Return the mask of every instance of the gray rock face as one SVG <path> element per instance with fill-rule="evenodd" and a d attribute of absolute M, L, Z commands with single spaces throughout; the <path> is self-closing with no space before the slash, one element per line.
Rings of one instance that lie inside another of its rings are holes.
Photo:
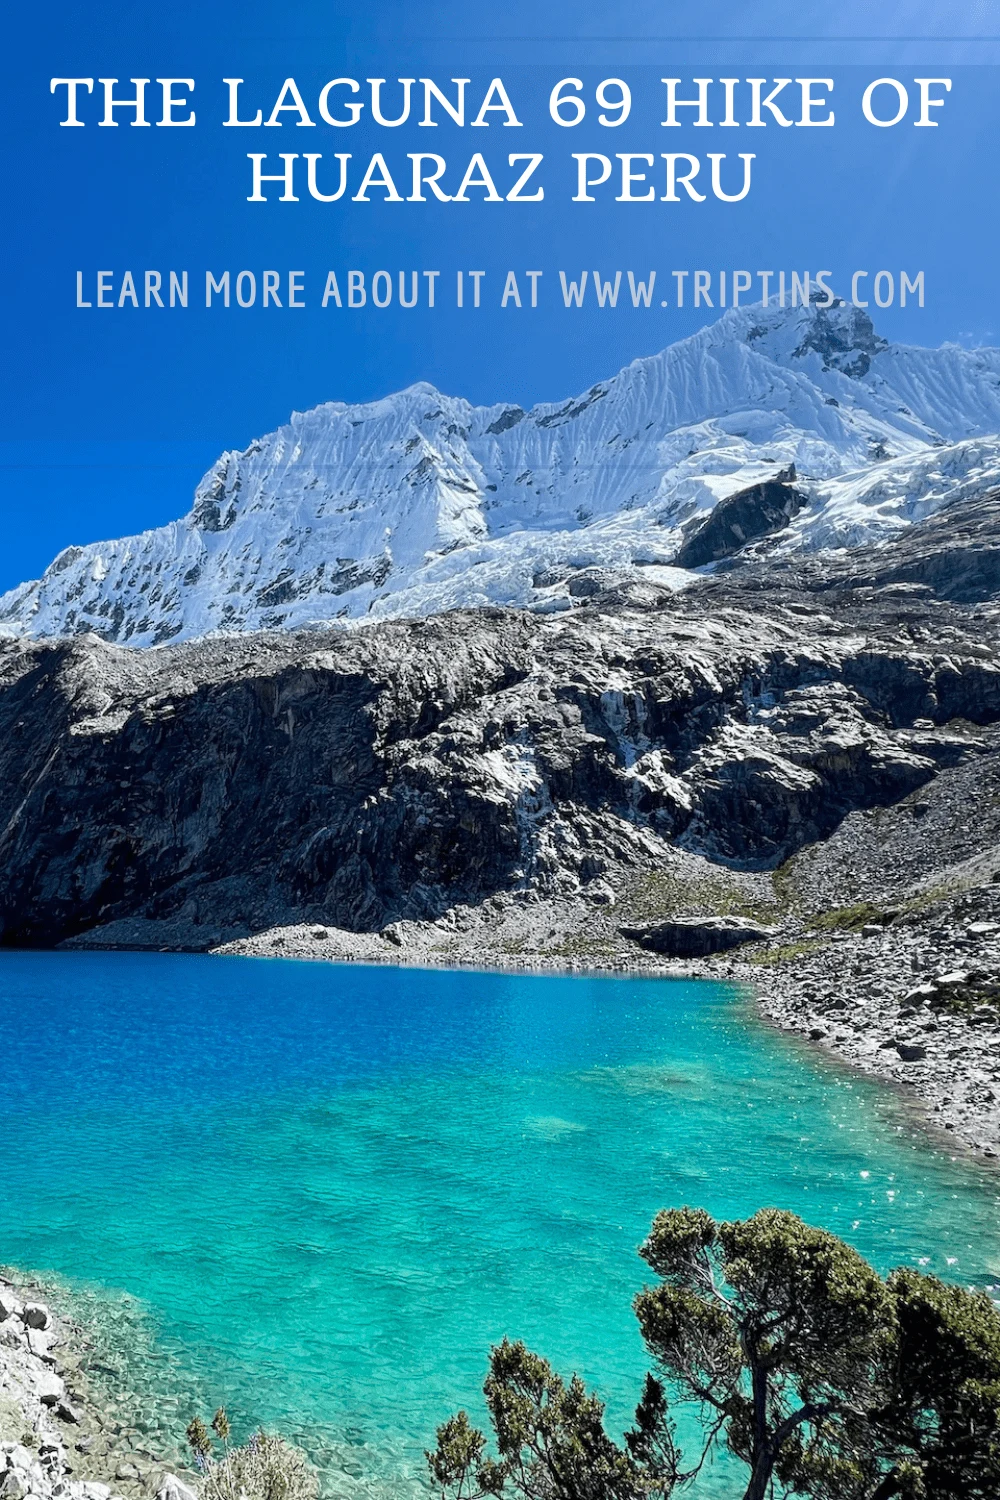
<path fill-rule="evenodd" d="M 839 557 L 788 561 L 750 568 L 743 586 L 767 587 L 784 586 L 824 592 L 831 590 L 892 591 L 897 598 L 936 598 L 972 605 L 995 599 L 1000 591 L 1000 499 L 995 489 L 953 504 L 880 547 L 855 548 Z"/>
<path fill-rule="evenodd" d="M 704 522 L 685 540 L 674 560 L 676 566 L 694 569 L 737 553 L 749 542 L 782 530 L 807 503 L 807 497 L 782 478 L 768 481 L 746 488 L 718 503 Z"/>
<path fill-rule="evenodd" d="M 860 378 L 868 372 L 873 357 L 888 347 L 886 341 L 877 334 L 869 316 L 863 310 L 851 308 L 837 311 L 834 317 L 820 309 L 816 314 L 810 327 L 805 331 L 797 353 L 803 354 L 812 349 L 820 354 L 826 369 L 837 369 L 846 374 Z"/>
<path fill-rule="evenodd" d="M 771 936 L 771 930 L 740 917 L 714 916 L 679 918 L 642 927 L 621 927 L 620 932 L 646 948 L 676 959 L 700 958 L 726 951 L 751 942 L 764 940 Z"/>
<path fill-rule="evenodd" d="M 97 639 L 0 644 L 0 942 L 48 945 L 124 922 L 148 931 L 150 945 L 205 947 L 285 922 L 375 933 L 397 921 L 434 919 L 457 902 L 474 904 L 500 891 L 572 892 L 621 867 L 656 868 L 671 844 L 741 870 L 766 870 L 830 833 L 853 811 L 893 804 L 979 752 L 973 727 L 1000 720 L 997 612 L 855 580 L 860 571 L 875 580 L 891 549 L 887 546 L 807 575 L 755 565 L 676 594 L 651 583 L 604 584 L 562 616 L 486 609 L 368 627 L 235 637 L 145 651 L 111 646 Z"/>

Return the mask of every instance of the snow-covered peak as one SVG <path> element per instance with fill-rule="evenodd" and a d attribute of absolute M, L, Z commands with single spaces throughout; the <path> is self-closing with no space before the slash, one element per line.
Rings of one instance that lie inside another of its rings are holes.
<path fill-rule="evenodd" d="M 936 349 L 891 344 L 878 334 L 867 311 L 839 301 L 829 308 L 817 303 L 792 309 L 749 307 L 731 310 L 705 333 L 721 340 L 741 340 L 768 359 L 798 373 L 841 404 L 860 406 L 897 429 L 931 441 L 952 441 L 971 435 L 1000 430 L 1000 350 L 990 349 L 969 350 L 951 343 Z"/>
<path fill-rule="evenodd" d="M 548 609 L 570 607 L 565 580 L 581 566 L 669 568 L 685 535 L 719 500 L 795 466 L 797 490 L 808 499 L 781 541 L 781 547 L 843 546 L 883 537 L 958 496 L 1000 481 L 1000 350 L 932 349 L 887 344 L 862 308 L 814 305 L 790 310 L 757 305 L 728 310 L 717 322 L 570 398 L 524 410 L 514 402 L 478 407 L 423 382 L 366 404 L 324 403 L 217 462 L 197 487 L 192 508 L 183 519 L 142 535 L 65 549 L 40 578 L 0 597 L 0 630 L 43 636 L 91 631 L 126 644 L 147 645 L 211 633 L 418 613 L 488 602 Z"/>
<path fill-rule="evenodd" d="M 828 308 L 819 300 L 806 305 L 783 309 L 773 305 L 766 308 L 759 304 L 732 309 L 710 328 L 702 331 L 717 339 L 745 342 L 770 359 L 782 364 L 807 359 L 811 353 L 819 356 L 820 369 L 835 369 L 850 376 L 861 377 L 866 373 L 872 358 L 889 347 L 887 341 L 878 335 L 867 311 L 839 300 Z"/>

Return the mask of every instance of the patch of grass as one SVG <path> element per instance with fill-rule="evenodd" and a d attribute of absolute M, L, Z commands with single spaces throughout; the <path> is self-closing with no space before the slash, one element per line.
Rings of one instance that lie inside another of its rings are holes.
<path fill-rule="evenodd" d="M 777 902 L 787 911 L 794 911 L 799 907 L 800 899 L 796 883 L 796 863 L 798 858 L 797 854 L 792 856 L 772 872 L 772 882 Z"/>
<path fill-rule="evenodd" d="M 885 920 L 884 914 L 880 908 L 869 902 L 862 901 L 847 906 L 831 909 L 811 916 L 807 921 L 811 929 L 823 931 L 853 931 L 872 923 L 883 924 Z"/>
<path fill-rule="evenodd" d="M 980 874 L 966 874 L 958 873 L 898 903 L 902 912 L 923 912 L 969 891 L 978 889 L 993 882 L 984 882 Z"/>
<path fill-rule="evenodd" d="M 749 963 L 762 967 L 772 967 L 779 966 L 820 951 L 828 945 L 823 939 L 809 938 L 773 947 L 744 950 L 740 955 Z"/>
<path fill-rule="evenodd" d="M 988 1006 L 995 1009 L 1000 1001 L 1000 985 L 988 982 L 971 984 L 960 989 L 942 992 L 941 1001 L 931 1001 L 931 1009 L 961 1016 L 968 1016 L 979 1007 Z"/>

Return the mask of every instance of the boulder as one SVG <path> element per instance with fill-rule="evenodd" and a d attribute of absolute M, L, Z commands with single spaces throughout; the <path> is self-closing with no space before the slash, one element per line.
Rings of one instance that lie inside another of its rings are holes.
<path fill-rule="evenodd" d="M 26 1500 L 31 1492 L 31 1480 L 27 1475 L 15 1468 L 10 1468 L 0 1473 L 0 1500 Z"/>
<path fill-rule="evenodd" d="M 10 1287 L 0 1287 L 0 1322 L 5 1322 L 9 1317 L 18 1316 L 22 1313 L 22 1304 L 9 1288 Z"/>
<path fill-rule="evenodd" d="M 674 560 L 674 565 L 683 568 L 697 568 L 732 555 L 742 549 L 746 544 L 787 527 L 792 519 L 808 502 L 806 496 L 784 480 L 794 478 L 794 469 L 774 478 L 744 489 L 717 503 L 706 520 L 688 535 Z"/>
<path fill-rule="evenodd" d="M 65 1388 L 63 1380 L 56 1373 L 45 1372 L 38 1377 L 35 1388 L 38 1398 L 42 1405 L 54 1407 L 61 1403 L 65 1397 Z"/>
<path fill-rule="evenodd" d="M 902 1061 L 907 1062 L 917 1061 L 925 1059 L 927 1055 L 927 1048 L 923 1044 L 917 1043 L 896 1042 L 895 1047 Z"/>
<path fill-rule="evenodd" d="M 590 569 L 580 572 L 571 577 L 567 584 L 567 591 L 573 598 L 588 598 L 600 593 L 607 587 L 610 580 L 602 570 L 596 569 Z"/>
<path fill-rule="evenodd" d="M 37 1357 L 44 1360 L 51 1361 L 51 1349 L 53 1341 L 52 1336 L 37 1329 L 29 1327 L 26 1332 L 27 1343 L 29 1351 Z"/>
<path fill-rule="evenodd" d="M 733 916 L 678 917 L 643 927 L 625 926 L 618 928 L 621 934 L 646 948 L 669 957 L 682 959 L 704 957 L 748 943 L 762 941 L 773 936 L 773 930 L 744 918 Z"/>
<path fill-rule="evenodd" d="M 43 1303 L 26 1303 L 21 1314 L 23 1321 L 27 1327 L 38 1330 L 45 1330 L 49 1328 L 51 1323 L 51 1316 L 49 1310 Z"/>
<path fill-rule="evenodd" d="M 936 985 L 932 983 L 924 983 L 912 989 L 904 995 L 904 1001 L 917 1007 L 924 1005 L 938 996 L 938 990 Z"/>
<path fill-rule="evenodd" d="M 962 970 L 954 970 L 935 976 L 933 983 L 937 989 L 960 989 L 968 985 L 972 978 L 971 972 Z"/>
<path fill-rule="evenodd" d="M 172 1474 L 168 1473 L 164 1475 L 156 1494 L 156 1500 L 198 1500 L 196 1493 L 182 1481 Z"/>

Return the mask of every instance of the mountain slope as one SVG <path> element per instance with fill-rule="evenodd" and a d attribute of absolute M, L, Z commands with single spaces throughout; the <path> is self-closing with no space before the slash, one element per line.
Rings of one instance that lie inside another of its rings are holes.
<path fill-rule="evenodd" d="M 499 603 L 554 611 L 572 606 L 567 580 L 577 568 L 654 566 L 657 581 L 680 585 L 691 575 L 667 571 L 689 531 L 721 500 L 793 467 L 805 503 L 775 544 L 779 551 L 837 547 L 886 538 L 909 523 L 1000 482 L 1000 360 L 1000 351 L 888 346 L 862 311 L 841 305 L 825 310 L 815 306 L 793 310 L 743 308 L 570 400 L 524 411 L 515 406 L 476 407 L 422 384 L 366 405 L 323 404 L 238 452 L 224 453 L 198 486 L 191 512 L 181 520 L 137 536 L 64 549 L 41 577 L 0 597 L 0 632 L 50 637 L 94 632 L 106 640 L 135 645 L 334 620 L 430 614 L 453 607 Z"/>
<path fill-rule="evenodd" d="M 659 868 L 679 850 L 726 868 L 766 870 L 828 835 L 855 809 L 893 804 L 983 749 L 979 729 L 1000 723 L 999 576 L 967 578 L 979 604 L 937 598 L 929 572 L 940 557 L 946 586 L 964 572 L 938 517 L 883 547 L 862 547 L 850 558 L 759 565 L 698 580 L 679 594 L 638 579 L 595 593 L 561 618 L 497 609 L 375 624 L 360 630 L 269 631 L 136 652 L 96 640 L 0 642 L 0 944 L 49 943 L 121 920 L 147 922 L 153 947 L 164 924 L 186 923 L 183 942 L 202 946 L 279 923 L 316 921 L 370 933 L 397 919 L 435 919 L 459 902 L 476 905 L 500 892 L 573 896 L 603 874 Z M 980 556 L 1000 557 L 1000 511 L 995 498 L 957 507 L 958 528 Z M 975 834 L 996 814 L 987 791 L 982 809 L 969 802 L 963 817 Z"/>

